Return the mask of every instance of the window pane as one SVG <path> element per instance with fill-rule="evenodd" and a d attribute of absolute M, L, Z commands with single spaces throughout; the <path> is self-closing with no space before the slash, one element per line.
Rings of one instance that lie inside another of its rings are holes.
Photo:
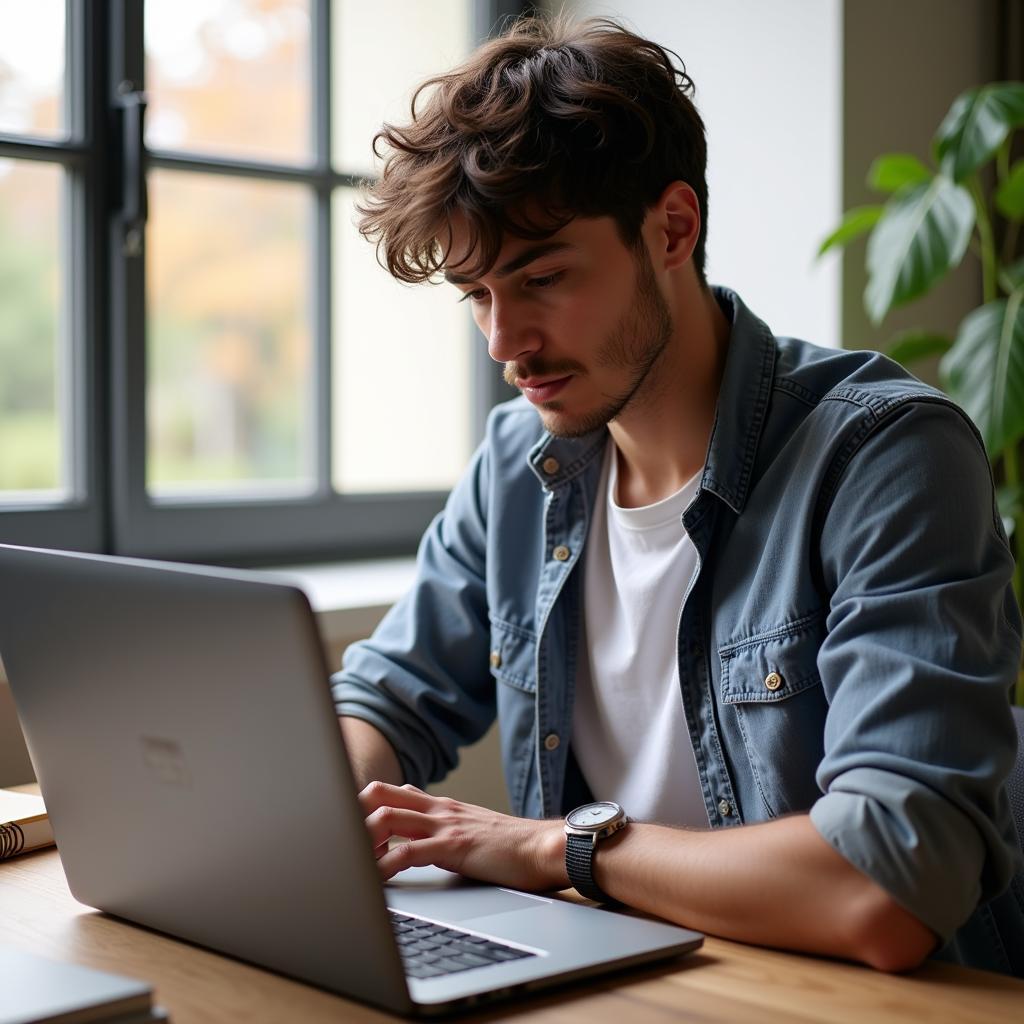
<path fill-rule="evenodd" d="M 65 368 L 61 340 L 61 312 L 64 294 L 60 237 L 63 185 L 63 169 L 49 164 L 0 160 L 0 502 L 55 500 L 69 489 L 64 470 L 63 419 L 69 411 L 59 397 Z"/>
<path fill-rule="evenodd" d="M 428 76 L 448 69 L 468 55 L 471 44 L 471 18 L 473 4 L 468 0 L 432 0 L 426 3 L 409 0 L 377 0 L 373 4 L 357 0 L 332 0 L 333 98 L 333 156 L 336 167 L 343 172 L 365 174 L 375 170 L 371 139 L 384 121 L 407 121 L 413 88 Z"/>
<path fill-rule="evenodd" d="M 310 244 L 312 201 L 304 186 L 157 170 L 150 177 L 150 219 L 147 252 L 148 369 L 147 396 L 148 455 L 146 476 L 150 489 L 159 493 L 306 490 L 312 486 L 314 458 L 311 441 L 311 287 Z"/>
<path fill-rule="evenodd" d="M 32 4 L 19 0 L 0 0 L 0 132 L 47 136 L 65 135 L 64 100 L 65 46 L 65 0 L 33 0 Z"/>
<path fill-rule="evenodd" d="M 471 440 L 471 319 L 453 287 L 440 285 L 407 286 L 397 283 L 377 264 L 373 247 L 353 227 L 355 191 L 343 188 L 335 195 L 335 216 L 333 390 L 334 486 L 341 492 L 384 492 L 451 488 L 467 462 Z"/>
<path fill-rule="evenodd" d="M 146 137 L 150 148 L 188 150 L 284 162 L 308 162 L 312 125 L 309 3 L 302 0 L 147 0 L 145 10 L 146 83 L 149 100 Z"/>

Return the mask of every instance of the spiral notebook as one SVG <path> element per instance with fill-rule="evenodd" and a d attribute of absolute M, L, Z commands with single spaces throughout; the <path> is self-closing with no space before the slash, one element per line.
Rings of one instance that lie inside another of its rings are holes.
<path fill-rule="evenodd" d="M 54 838 L 43 799 L 38 796 L 11 790 L 0 789 L 0 860 L 53 844 Z"/>

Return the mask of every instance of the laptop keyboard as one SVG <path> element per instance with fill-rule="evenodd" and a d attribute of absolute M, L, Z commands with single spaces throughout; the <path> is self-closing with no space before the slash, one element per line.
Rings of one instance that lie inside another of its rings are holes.
<path fill-rule="evenodd" d="M 536 954 L 478 935 L 393 911 L 389 913 L 406 974 L 414 978 L 432 978 L 507 961 L 529 958 Z"/>

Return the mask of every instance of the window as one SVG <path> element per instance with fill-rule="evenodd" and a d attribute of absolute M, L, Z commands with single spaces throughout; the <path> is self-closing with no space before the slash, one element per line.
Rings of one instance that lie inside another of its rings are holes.
<path fill-rule="evenodd" d="M 382 119 L 405 117 L 413 84 L 461 59 L 490 28 L 523 5 L 475 0 L 377 0 L 144 0 L 94 4 L 79 0 L 0 1 L 0 540 L 162 557 L 238 562 L 409 551 L 466 462 L 490 405 L 507 394 L 468 317 L 445 288 L 399 286 L 381 270 L 353 223 L 358 184 L 376 171 L 370 141 Z"/>
<path fill-rule="evenodd" d="M 96 115 L 89 105 L 90 87 L 81 57 L 93 34 L 85 4 L 66 5 L 62 0 L 40 0 L 29 8 L 4 0 L 0 5 L 0 378 L 0 539 L 18 543 L 52 543 L 75 548 L 100 548 L 104 533 L 96 400 L 97 282 L 94 245 L 100 228 L 94 205 L 97 193 Z"/>

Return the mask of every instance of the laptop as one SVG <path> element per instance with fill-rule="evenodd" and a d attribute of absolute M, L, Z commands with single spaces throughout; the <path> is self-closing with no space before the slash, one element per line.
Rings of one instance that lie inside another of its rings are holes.
<path fill-rule="evenodd" d="M 630 915 L 479 883 L 436 869 L 412 869 L 381 885 L 329 690 L 328 673 L 313 612 L 301 589 L 247 572 L 0 545 L 0 651 L 72 893 L 80 903 L 402 1015 L 433 1015 L 615 969 L 676 956 L 701 946 L 700 933 Z"/>

